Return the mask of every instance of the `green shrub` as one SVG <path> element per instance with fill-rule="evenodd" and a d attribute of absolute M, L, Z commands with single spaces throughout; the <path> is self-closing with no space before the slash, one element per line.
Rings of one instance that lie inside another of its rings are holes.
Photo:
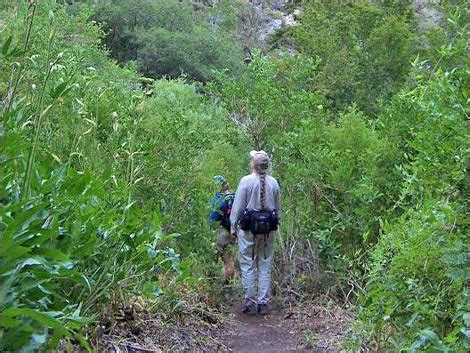
<path fill-rule="evenodd" d="M 118 68 L 99 47 L 100 30 L 89 21 L 89 11 L 85 8 L 72 15 L 65 8 L 47 1 L 29 6 L 25 3 L 18 4 L 18 17 L 8 16 L 2 38 L 2 101 L 6 103 L 2 108 L 2 208 L 0 248 L 0 350 L 20 350 L 55 349 L 60 339 L 77 341 L 91 351 L 88 325 L 96 322 L 103 307 L 111 301 L 127 301 L 132 297 L 141 296 L 155 301 L 155 295 L 176 297 L 180 294 L 167 283 L 159 283 L 161 273 L 194 287 L 216 266 L 211 250 L 212 234 L 206 222 L 207 203 L 213 183 L 212 176 L 238 160 L 232 142 L 238 138 L 224 125 L 225 111 L 196 94 L 196 88 L 181 81 L 159 81 L 152 85 L 129 69 Z M 178 248 L 185 256 L 181 269 Z M 27 43 L 23 42 L 27 32 L 31 34 Z M 189 254 L 194 250 L 205 257 Z M 226 159 L 217 158 L 224 152 Z"/>
<path fill-rule="evenodd" d="M 213 78 L 213 69 L 225 69 L 233 73 L 241 69 L 242 65 L 242 53 L 234 39 L 231 28 L 226 28 L 227 21 L 213 23 L 209 21 L 211 10 L 202 6 L 203 11 L 196 11 L 189 2 L 173 1 L 134 1 L 102 2 L 96 6 L 94 18 L 103 25 L 106 32 L 105 43 L 115 58 L 122 63 L 137 61 L 140 72 L 149 77 L 158 78 L 164 76 L 174 78 L 184 75 L 191 79 L 204 82 Z M 224 18 L 223 14 L 215 12 L 213 18 Z M 215 11 L 220 9 L 224 4 L 216 5 Z M 231 17 L 229 8 L 227 16 Z"/>
<path fill-rule="evenodd" d="M 410 69 L 409 63 L 412 59 L 415 35 L 412 31 L 414 23 L 410 4 L 395 2 L 374 3 L 352 2 L 346 4 L 312 3 L 306 5 L 299 18 L 300 24 L 287 33 L 294 39 L 294 46 L 303 53 L 319 60 L 319 74 L 312 80 L 311 89 L 319 91 L 329 99 L 335 110 L 345 110 L 351 103 L 356 103 L 360 109 L 368 113 L 376 113 L 379 100 L 388 98 L 400 87 Z"/>
<path fill-rule="evenodd" d="M 364 309 L 361 314 L 364 321 L 372 324 L 376 346 L 386 350 L 412 349 L 430 351 L 449 351 L 464 352 L 469 343 L 464 317 L 468 311 L 467 295 L 465 291 L 465 281 L 469 281 L 468 260 L 468 237 L 465 233 L 461 206 L 432 198 L 416 211 L 409 211 L 393 224 L 384 223 L 382 237 L 372 253 L 372 269 L 369 275 L 364 302 Z"/>
<path fill-rule="evenodd" d="M 405 210 L 403 215 L 396 221 L 383 222 L 381 237 L 372 253 L 371 266 L 363 302 L 362 320 L 373 327 L 375 345 L 384 349 L 464 352 L 470 347 L 468 331 L 468 283 L 470 270 L 468 242 L 468 222 L 465 209 L 468 205 L 467 190 L 465 182 L 469 144 L 466 102 L 468 95 L 469 70 L 456 68 L 449 72 L 436 67 L 425 80 L 428 68 L 424 67 L 418 72 L 423 73 L 413 89 L 399 93 L 379 121 L 385 130 L 390 132 L 390 137 L 400 144 L 406 160 L 399 168 L 403 175 L 400 195 L 394 207 Z M 460 39 L 456 37 L 457 49 Z"/>

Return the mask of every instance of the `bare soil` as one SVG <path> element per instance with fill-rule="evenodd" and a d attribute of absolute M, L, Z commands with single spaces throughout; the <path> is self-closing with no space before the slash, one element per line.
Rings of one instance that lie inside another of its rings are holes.
<path fill-rule="evenodd" d="M 276 309 L 272 310 L 270 315 L 264 316 L 259 315 L 249 316 L 243 313 L 243 304 L 240 300 L 232 304 L 230 315 L 231 317 L 226 329 L 222 333 L 222 340 L 229 351 L 246 353 L 251 352 L 267 353 L 270 352 L 291 352 L 300 351 L 296 344 L 296 339 L 295 332 L 289 330 L 285 324 L 282 312 Z"/>
<path fill-rule="evenodd" d="M 303 347 L 309 348 L 314 352 L 322 352 L 329 353 L 346 352 L 345 342 L 352 334 L 348 326 L 354 319 L 353 314 L 347 310 L 335 304 L 309 302 L 301 304 L 288 314 L 290 317 L 287 323 L 289 327 L 298 333 L 298 342 L 302 342 Z"/>
<path fill-rule="evenodd" d="M 270 315 L 264 316 L 259 315 L 249 316 L 243 313 L 243 304 L 240 293 L 232 293 L 227 296 L 226 311 L 222 312 L 211 309 L 206 303 L 207 298 L 194 295 L 186 301 L 181 313 L 177 317 L 153 310 L 147 311 L 145 303 L 136 302 L 128 306 L 117 305 L 104 312 L 100 321 L 95 330 L 93 346 L 97 351 L 110 352 L 189 352 L 199 351 L 210 352 L 255 352 L 259 353 L 270 352 L 345 352 L 344 341 L 350 334 L 347 326 L 354 318 L 352 314 L 338 306 L 330 303 L 303 302 L 295 307 L 272 305 Z M 70 351 L 65 344 L 60 351 Z"/>
<path fill-rule="evenodd" d="M 272 308 L 270 315 L 266 316 L 257 315 L 249 316 L 243 313 L 243 305 L 241 301 L 235 301 L 231 306 L 229 322 L 220 334 L 220 340 L 228 351 L 245 353 L 254 352 L 341 352 L 342 348 L 342 342 L 348 335 L 347 325 L 352 319 L 352 315 L 339 308 L 329 309 L 322 306 L 304 304 L 293 310 L 283 310 L 278 307 Z"/>

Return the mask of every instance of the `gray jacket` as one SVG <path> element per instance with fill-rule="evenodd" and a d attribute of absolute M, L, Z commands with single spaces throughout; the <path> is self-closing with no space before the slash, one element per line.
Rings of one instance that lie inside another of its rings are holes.
<path fill-rule="evenodd" d="M 260 178 L 258 174 L 252 172 L 252 174 L 245 176 L 240 180 L 236 193 L 234 202 L 232 208 L 230 219 L 232 233 L 236 232 L 238 222 L 245 208 L 259 209 L 261 208 L 260 195 Z M 266 209 L 277 209 L 279 213 L 279 218 L 281 213 L 280 206 L 280 190 L 279 185 L 275 178 L 269 175 L 266 175 Z"/>

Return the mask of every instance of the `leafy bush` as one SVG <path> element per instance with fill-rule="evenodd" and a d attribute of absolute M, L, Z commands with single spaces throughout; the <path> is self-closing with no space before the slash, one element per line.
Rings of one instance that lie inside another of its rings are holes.
<path fill-rule="evenodd" d="M 183 255 L 194 253 L 199 254 L 201 265 L 212 262 L 212 252 L 210 248 L 213 238 L 207 220 L 208 201 L 217 190 L 212 178 L 216 173 L 223 173 L 231 183 L 235 183 L 241 176 L 248 162 L 239 159 L 239 147 L 243 142 L 243 136 L 233 128 L 226 126 L 226 111 L 197 94 L 195 86 L 185 84 L 179 80 L 161 80 L 154 83 L 152 87 L 152 98 L 145 101 L 138 107 L 141 117 L 135 133 L 136 139 L 143 142 L 139 151 L 138 163 L 145 171 L 136 188 L 136 196 L 142 205 L 152 205 L 165 215 L 165 227 L 186 235 L 178 242 Z"/>
<path fill-rule="evenodd" d="M 95 18 L 99 23 L 103 23 L 106 32 L 105 43 L 113 55 L 119 62 L 124 63 L 133 60 L 137 61 L 140 72 L 147 76 L 155 78 L 165 76 L 175 78 L 185 73 L 190 79 L 204 82 L 212 78 L 214 69 L 226 69 L 233 72 L 241 69 L 242 62 L 241 51 L 238 47 L 229 28 L 223 26 L 230 22 L 224 21 L 215 21 L 209 23 L 210 11 L 196 11 L 189 2 L 173 1 L 133 1 L 102 2 L 95 9 Z M 214 18 L 221 18 L 220 14 L 215 13 Z M 215 6 L 220 7 L 225 4 Z"/>
<path fill-rule="evenodd" d="M 469 279 L 468 271 L 456 272 L 457 267 L 468 266 L 468 259 L 460 263 L 453 256 L 466 256 L 468 239 L 462 228 L 463 224 L 462 210 L 458 205 L 437 200 L 431 199 L 415 211 L 410 211 L 403 215 L 400 220 L 392 224 L 385 223 L 383 227 L 383 235 L 372 253 L 372 268 L 367 285 L 367 294 L 364 300 L 363 320 L 373 323 L 374 340 L 377 347 L 388 350 L 416 349 L 433 351 L 437 349 L 441 350 L 464 351 L 469 342 L 463 316 L 468 310 L 466 306 L 465 281 Z"/>
<path fill-rule="evenodd" d="M 85 8 L 70 16 L 67 8 L 48 2 L 18 5 L 18 17 L 6 17 L 1 65 L 3 110 L 2 189 L 2 232 L 0 251 L 0 322 L 1 350 L 18 350 L 53 349 L 62 337 L 77 342 L 90 351 L 90 330 L 85 326 L 96 321 L 104 305 L 112 301 L 125 302 L 137 295 L 155 299 L 155 294 L 172 297 L 179 296 L 166 282 L 158 283 L 163 273 L 180 281 L 198 285 L 198 278 L 211 271 L 211 233 L 205 221 L 206 206 L 213 175 L 235 159 L 230 132 L 224 125 L 225 112 L 197 95 L 194 87 L 179 81 L 160 81 L 153 84 L 141 79 L 130 69 L 118 68 L 99 47 L 100 30 L 89 21 L 90 12 Z M 207 256 L 199 259 L 189 254 L 192 249 Z M 195 269 L 190 266 L 204 260 L 206 266 Z M 181 264 L 177 248 L 187 256 Z M 191 189 L 185 190 L 177 186 L 184 182 Z M 225 152 L 225 162 L 216 156 Z M 194 233 L 178 235 L 175 230 Z M 205 154 L 209 145 L 214 151 Z M 188 242 L 197 236 L 199 241 Z M 194 163 L 196 157 L 202 164 Z"/>
<path fill-rule="evenodd" d="M 346 4 L 312 3 L 306 5 L 304 11 L 299 19 L 301 25 L 293 27 L 289 34 L 294 39 L 295 47 L 305 54 L 320 60 L 320 73 L 312 80 L 311 89 L 318 90 L 327 97 L 336 110 L 345 110 L 350 104 L 355 103 L 367 113 L 376 113 L 378 100 L 390 97 L 402 83 L 408 73 L 415 36 L 412 31 L 414 23 L 410 5 L 404 3 L 397 7 L 398 2 L 369 3 L 351 2 Z"/>
<path fill-rule="evenodd" d="M 362 319 L 373 326 L 375 344 L 378 348 L 399 350 L 450 351 L 466 351 L 470 346 L 468 330 L 468 307 L 469 253 L 468 223 L 465 209 L 468 205 L 467 189 L 464 182 L 468 160 L 469 138 L 467 122 L 468 110 L 465 106 L 468 95 L 469 70 L 456 68 L 449 72 L 435 67 L 430 74 L 425 64 L 417 69 L 417 85 L 410 90 L 399 93 L 379 121 L 396 139 L 400 138 L 406 161 L 399 168 L 404 175 L 400 195 L 394 207 L 405 210 L 403 215 L 395 222 L 384 222 L 382 229 L 382 235 L 372 253 L 371 270 L 363 299 Z M 457 35 L 448 47 L 453 47 L 453 54 L 458 55 L 466 47 Z"/>

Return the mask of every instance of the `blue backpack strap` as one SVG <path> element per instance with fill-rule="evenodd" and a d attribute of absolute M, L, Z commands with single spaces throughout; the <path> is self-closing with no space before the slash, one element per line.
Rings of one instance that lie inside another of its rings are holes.
<path fill-rule="evenodd" d="M 209 214 L 209 218 L 211 222 L 217 222 L 221 220 L 222 215 L 220 210 L 220 206 L 224 195 L 221 193 L 217 193 L 208 203 L 212 206 L 212 210 Z"/>

